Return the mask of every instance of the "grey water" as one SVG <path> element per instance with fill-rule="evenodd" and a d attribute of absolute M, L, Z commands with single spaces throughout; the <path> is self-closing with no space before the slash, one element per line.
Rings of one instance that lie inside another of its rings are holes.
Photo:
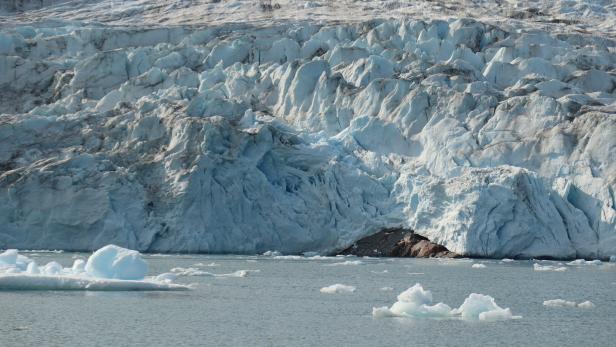
<path fill-rule="evenodd" d="M 164 256 L 146 256 L 152 274 L 167 272 L 174 267 L 188 267 L 198 263 L 219 265 L 201 269 L 215 273 L 228 273 L 238 270 L 260 270 L 242 278 L 198 277 L 179 277 L 177 283 L 196 283 L 194 290 L 183 292 L 110 292 L 0 291 L 0 346 L 347 346 L 403 346 L 418 345 L 441 346 L 615 346 L 616 337 L 616 264 L 569 266 L 565 272 L 533 271 L 531 260 L 505 263 L 499 261 L 475 260 L 486 265 L 483 269 L 472 268 L 473 260 L 404 259 L 349 259 L 362 261 L 360 265 L 330 266 L 348 259 L 308 260 L 275 259 L 271 257 L 182 255 Z M 434 300 L 457 308 L 471 292 L 492 295 L 500 307 L 509 307 L 514 315 L 521 315 L 522 319 L 494 322 L 397 318 L 372 318 L 372 307 L 391 306 L 397 294 L 419 282 L 433 294 Z M 597 306 L 591 309 L 543 306 L 543 301 L 558 298 L 578 302 L 590 300 Z M 49 254 L 27 254 L 39 263 L 55 260 L 66 266 L 72 263 L 75 253 Z M 336 283 L 356 286 L 356 292 L 344 294 L 322 294 L 319 289 Z M 382 287 L 392 287 L 393 291 L 383 291 Z"/>

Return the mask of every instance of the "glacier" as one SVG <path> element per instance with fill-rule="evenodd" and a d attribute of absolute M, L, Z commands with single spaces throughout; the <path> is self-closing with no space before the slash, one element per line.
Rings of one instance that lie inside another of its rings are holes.
<path fill-rule="evenodd" d="M 581 2 L 539 2 L 542 10 L 478 8 L 474 15 L 471 2 L 445 1 L 468 9 L 463 15 L 431 8 L 424 2 L 403 3 L 397 8 L 353 9 L 337 19 L 343 10 L 323 1 L 280 1 L 280 11 L 261 12 L 250 2 L 149 1 L 124 1 L 115 7 L 86 1 L 73 10 L 74 1 L 16 2 L 0 7 L 0 248 L 94 250 L 111 243 L 145 252 L 261 253 L 274 249 L 287 254 L 334 252 L 385 228 L 408 228 L 461 255 L 497 258 L 607 259 L 616 253 L 616 50 L 614 5 L 607 0 L 590 7 Z"/>

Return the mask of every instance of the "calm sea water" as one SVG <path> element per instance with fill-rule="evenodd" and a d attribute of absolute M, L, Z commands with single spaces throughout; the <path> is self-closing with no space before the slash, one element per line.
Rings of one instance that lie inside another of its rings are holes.
<path fill-rule="evenodd" d="M 477 261 L 485 264 L 487 268 L 475 269 L 470 261 L 449 261 L 418 259 L 361 259 L 361 265 L 327 266 L 351 258 L 327 260 L 275 260 L 269 257 L 180 255 L 176 256 L 147 256 L 152 273 L 166 272 L 176 266 L 187 267 L 197 263 L 215 263 L 219 266 L 202 268 L 215 273 L 228 273 L 238 270 L 261 270 L 243 278 L 182 277 L 177 282 L 197 284 L 196 289 L 188 292 L 0 292 L 0 346 L 341 346 L 402 346 L 419 345 L 442 346 L 505 345 L 528 346 L 616 346 L 616 265 L 570 267 L 564 272 L 535 272 L 530 261 L 503 263 L 496 261 Z M 372 307 L 392 305 L 397 294 L 418 282 L 432 292 L 435 300 L 457 308 L 471 292 L 492 295 L 501 307 L 509 307 L 515 315 L 524 316 L 519 320 L 492 322 L 469 322 L 456 320 L 376 319 L 371 316 Z M 589 300 L 597 306 L 592 309 L 544 307 L 542 301 L 558 298 L 579 302 Z M 68 267 L 76 253 L 28 255 L 41 263 L 54 259 Z M 336 283 L 356 286 L 357 290 L 351 294 L 321 294 L 318 289 Z M 394 291 L 382 291 L 381 287 L 393 287 Z"/>

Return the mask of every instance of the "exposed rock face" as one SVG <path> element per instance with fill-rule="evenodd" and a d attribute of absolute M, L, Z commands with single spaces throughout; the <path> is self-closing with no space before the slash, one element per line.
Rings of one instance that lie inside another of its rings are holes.
<path fill-rule="evenodd" d="M 367 256 L 378 257 L 417 257 L 421 258 L 436 257 L 443 257 L 454 258 L 460 255 L 449 251 L 446 247 L 434 243 L 422 236 L 417 234 L 410 230 L 400 229 L 387 229 L 361 239 L 338 254 L 345 255 Z"/>

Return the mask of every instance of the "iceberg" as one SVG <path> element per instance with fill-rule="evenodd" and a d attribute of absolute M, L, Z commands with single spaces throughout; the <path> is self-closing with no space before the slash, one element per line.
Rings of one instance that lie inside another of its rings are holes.
<path fill-rule="evenodd" d="M 93 253 L 86 262 L 81 259 L 76 259 L 71 267 L 63 268 L 59 263 L 52 261 L 43 266 L 38 266 L 35 261 L 19 254 L 17 250 L 8 250 L 0 254 L 0 290 L 75 290 L 98 291 L 156 291 L 189 290 L 189 286 L 173 283 L 175 276 L 168 274 L 163 274 L 151 277 L 147 276 L 147 264 L 141 257 L 139 252 L 122 248 L 114 245 L 108 245 Z"/>
<path fill-rule="evenodd" d="M 364 262 L 359 260 L 346 260 L 348 261 L 341 262 L 337 262 L 324 265 L 325 266 L 351 266 L 360 265 L 364 264 Z"/>
<path fill-rule="evenodd" d="M 139 252 L 122 248 L 114 245 L 108 245 L 92 253 L 85 265 L 84 269 L 87 274 L 92 277 L 96 277 L 113 279 L 132 280 L 140 280 L 144 278 L 148 271 L 147 263 L 141 257 Z"/>
<path fill-rule="evenodd" d="M 545 306 L 554 307 L 575 307 L 576 303 L 572 301 L 569 301 L 561 299 L 554 299 L 550 300 L 547 300 L 543 302 L 544 307 Z"/>
<path fill-rule="evenodd" d="M 567 268 L 566 267 L 551 265 L 541 265 L 537 263 L 534 263 L 533 266 L 534 271 L 549 271 L 562 272 L 567 271 Z"/>
<path fill-rule="evenodd" d="M 229 273 L 217 274 L 201 270 L 191 267 L 187 268 L 177 267 L 170 270 L 175 276 L 192 276 L 215 277 L 222 277 L 220 278 L 229 277 L 233 277 L 240 278 L 247 277 L 250 272 L 258 272 L 261 270 L 239 270 Z"/>
<path fill-rule="evenodd" d="M 577 304 L 573 301 L 569 301 L 562 299 L 553 299 L 551 300 L 547 300 L 543 302 L 544 307 L 545 306 L 552 307 L 576 307 L 586 309 L 591 309 L 595 307 L 595 306 L 591 301 L 587 301 L 581 302 Z"/>
<path fill-rule="evenodd" d="M 420 318 L 441 319 L 460 319 L 470 321 L 495 321 L 517 319 L 522 318 L 519 316 L 514 316 L 509 308 L 504 309 L 497 305 L 494 298 L 488 295 L 472 293 L 468 296 L 459 308 L 453 309 L 449 306 L 443 303 L 439 303 L 433 304 L 433 298 L 431 292 L 423 288 L 421 284 L 417 284 L 398 295 L 397 300 L 391 307 L 383 307 L 373 308 L 373 314 L 374 318 L 395 317 Z"/>
<path fill-rule="evenodd" d="M 327 294 L 348 293 L 352 293 L 356 291 L 356 287 L 342 284 L 335 284 L 325 287 L 321 288 L 319 292 Z"/>
<path fill-rule="evenodd" d="M 0 1 L 0 84 L 0 248 L 94 250 L 110 244 L 145 252 L 195 252 L 258 254 L 277 249 L 281 254 L 334 253 L 362 238 L 390 228 L 407 228 L 460 255 L 496 258 L 606 259 L 616 253 L 616 185 L 615 57 L 611 41 L 616 25 L 603 14 L 613 10 L 605 3 L 570 10 L 576 23 L 565 25 L 531 19 L 532 12 L 518 14 L 527 20 L 511 20 L 508 6 L 485 6 L 466 1 L 464 7 L 476 18 L 459 18 L 459 13 L 441 14 L 415 2 L 404 2 L 392 13 L 383 6 L 367 6 L 345 13 L 319 0 L 308 6 L 282 6 L 273 17 L 244 2 L 219 1 L 168 6 L 164 0 L 153 0 L 151 6 L 120 3 L 111 8 L 85 1 L 66 6 L 49 1 Z M 88 266 L 96 276 L 135 277 L 144 272 L 123 273 L 121 264 L 109 274 Z M 564 2 L 540 1 L 536 5 L 544 9 L 560 8 Z"/>
<path fill-rule="evenodd" d="M 585 302 L 578 303 L 577 306 L 579 308 L 587 309 L 591 309 L 595 307 L 594 303 L 593 303 L 590 301 L 583 301 Z"/>
<path fill-rule="evenodd" d="M 566 263 L 566 265 L 573 266 L 595 265 L 601 265 L 602 263 L 601 261 L 597 259 L 590 261 L 588 261 L 584 259 L 576 259 L 576 260 L 569 262 Z"/>

